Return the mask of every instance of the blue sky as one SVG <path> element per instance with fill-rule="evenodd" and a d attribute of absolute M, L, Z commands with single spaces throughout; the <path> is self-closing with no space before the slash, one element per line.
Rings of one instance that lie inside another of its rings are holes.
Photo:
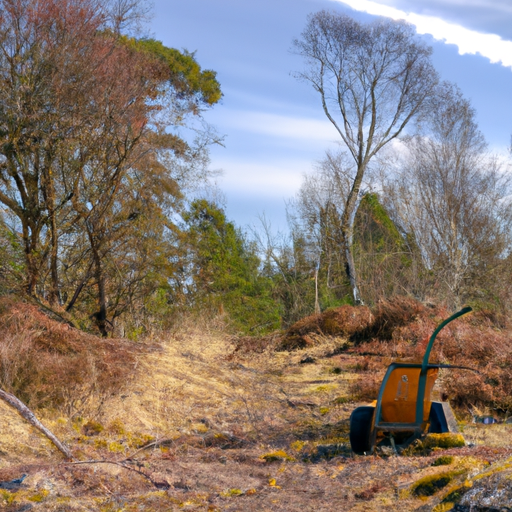
<path fill-rule="evenodd" d="M 512 132 L 512 5 L 502 0 L 328 0 L 261 0 L 254 2 L 243 0 L 154 0 L 154 17 L 151 24 L 152 35 L 168 46 L 195 52 L 201 67 L 216 70 L 224 95 L 222 102 L 206 114 L 206 120 L 225 136 L 224 147 L 214 147 L 211 152 L 212 168 L 223 170 L 217 182 L 225 197 L 228 217 L 241 226 L 259 226 L 258 216 L 265 214 L 275 229 L 286 230 L 285 203 L 298 191 L 302 178 L 337 140 L 336 132 L 323 115 L 319 98 L 310 86 L 295 79 L 291 74 L 304 68 L 301 59 L 290 52 L 293 39 L 299 37 L 305 26 L 308 14 L 325 9 L 347 14 L 364 21 L 380 15 L 406 19 L 417 26 L 418 31 L 434 49 L 433 61 L 442 78 L 456 83 L 476 109 L 479 125 L 493 151 L 504 152 L 509 143 Z"/>

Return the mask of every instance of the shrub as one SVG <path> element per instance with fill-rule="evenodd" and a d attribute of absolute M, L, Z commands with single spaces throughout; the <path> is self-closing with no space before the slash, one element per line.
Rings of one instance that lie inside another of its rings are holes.
<path fill-rule="evenodd" d="M 106 397 L 118 393 L 134 373 L 136 356 L 141 351 L 135 343 L 119 339 L 101 339 L 51 319 L 40 311 L 36 306 L 5 297 L 0 300 L 0 384 L 2 388 L 14 394 L 32 408 L 49 407 L 62 410 L 68 414 L 82 413 L 91 408 L 98 409 Z"/>
<path fill-rule="evenodd" d="M 337 308 L 331 308 L 320 314 L 311 315 L 300 320 L 294 324 L 286 331 L 279 348 L 281 350 L 293 350 L 303 348 L 313 343 L 313 339 L 310 335 L 325 335 L 349 338 L 356 332 L 367 326 L 371 320 L 371 312 L 369 308 L 362 306 L 356 307 L 345 305 Z"/>

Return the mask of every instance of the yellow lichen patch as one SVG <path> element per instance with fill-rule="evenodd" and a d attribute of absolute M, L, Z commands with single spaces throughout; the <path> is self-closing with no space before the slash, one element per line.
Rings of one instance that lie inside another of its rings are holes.
<path fill-rule="evenodd" d="M 465 442 L 464 438 L 461 434 L 447 433 L 442 433 L 440 434 L 428 434 L 424 439 L 422 443 L 423 448 L 427 449 L 440 448 L 446 449 L 447 448 L 461 447 L 465 446 Z"/>
<path fill-rule="evenodd" d="M 126 431 L 125 427 L 122 421 L 118 418 L 114 418 L 109 424 L 108 426 L 108 430 L 112 433 L 120 435 L 125 435 Z"/>
<path fill-rule="evenodd" d="M 11 505 L 14 501 L 16 497 L 16 493 L 12 493 L 7 490 L 1 489 L 0 492 L 0 498 L 2 499 L 3 503 L 7 505 Z"/>
<path fill-rule="evenodd" d="M 269 478 L 269 486 L 277 489 L 281 489 L 281 486 L 277 485 L 277 482 L 275 478 L 271 478 L 270 480 Z"/>
<path fill-rule="evenodd" d="M 272 452 L 262 455 L 260 458 L 268 462 L 285 461 L 294 461 L 295 459 L 289 455 L 283 450 L 279 450 Z"/>
<path fill-rule="evenodd" d="M 108 446 L 108 450 L 111 452 L 117 453 L 121 453 L 125 451 L 125 447 L 122 443 L 121 445 L 119 442 L 112 441 L 114 442 L 110 442 Z"/>
<path fill-rule="evenodd" d="M 126 443 L 128 447 L 136 449 L 154 441 L 155 437 L 151 435 L 147 434 L 143 434 L 139 432 L 127 432 L 126 437 Z"/>
<path fill-rule="evenodd" d="M 208 432 L 209 429 L 208 428 L 204 423 L 201 423 L 197 422 L 199 423 L 194 423 L 191 425 L 191 429 L 193 432 L 200 433 L 204 433 Z"/>
<path fill-rule="evenodd" d="M 39 503 L 45 500 L 45 498 L 49 495 L 49 491 L 45 489 L 43 489 L 38 492 L 28 497 L 28 500 L 37 503 Z"/>
<path fill-rule="evenodd" d="M 94 443 L 95 448 L 99 449 L 103 449 L 107 448 L 108 444 L 106 440 L 104 439 L 96 439 L 95 438 Z"/>
<path fill-rule="evenodd" d="M 81 431 L 84 435 L 89 436 L 95 436 L 100 434 L 104 429 L 103 425 L 99 422 L 92 420 L 87 421 L 82 427 Z"/>
<path fill-rule="evenodd" d="M 299 452 L 302 451 L 302 450 L 307 443 L 307 442 L 299 440 L 296 440 L 290 444 L 290 448 L 295 451 Z"/>
<path fill-rule="evenodd" d="M 454 505 L 455 507 L 454 503 L 443 503 L 436 505 L 432 510 L 432 512 L 447 512 L 453 509 Z"/>
<path fill-rule="evenodd" d="M 450 489 L 446 495 L 443 499 L 441 503 L 434 507 L 433 512 L 444 512 L 450 510 L 459 502 L 462 497 L 472 486 L 472 482 L 467 480 L 463 484 Z"/>
<path fill-rule="evenodd" d="M 230 497 L 243 495 L 244 493 L 241 489 L 233 488 L 232 489 L 228 489 L 225 491 L 220 493 L 221 496 L 224 497 Z"/>
<path fill-rule="evenodd" d="M 321 384 L 323 385 L 315 386 L 308 388 L 307 393 L 312 394 L 328 394 L 333 392 L 337 389 L 337 385 L 333 384 Z"/>

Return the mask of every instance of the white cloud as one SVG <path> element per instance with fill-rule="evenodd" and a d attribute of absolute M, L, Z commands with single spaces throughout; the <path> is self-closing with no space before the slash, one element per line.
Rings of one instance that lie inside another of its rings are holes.
<path fill-rule="evenodd" d="M 276 163 L 273 159 L 268 165 L 263 162 L 249 163 L 244 160 L 232 159 L 222 160 L 218 159 L 213 163 L 224 170 L 220 180 L 222 188 L 228 193 L 238 192 L 245 195 L 270 197 L 282 199 L 293 196 L 302 183 L 304 173 L 310 169 L 311 164 L 302 160 L 288 160 Z"/>
<path fill-rule="evenodd" d="M 337 133 L 332 125 L 329 121 L 310 118 L 286 116 L 262 112 L 248 111 L 236 111 L 223 116 L 222 122 L 226 124 L 231 128 L 248 132 L 277 137 L 297 140 L 301 139 L 306 140 L 318 140 L 327 141 L 337 139 Z"/>
<path fill-rule="evenodd" d="M 479 54 L 487 58 L 493 63 L 500 63 L 504 66 L 512 68 L 512 41 L 503 40 L 500 36 L 493 34 L 487 34 L 468 29 L 456 24 L 450 23 L 436 17 L 405 12 L 370 0 L 334 0 L 345 4 L 358 11 L 362 11 L 374 15 L 383 16 L 395 19 L 403 19 L 416 26 L 417 32 L 421 34 L 431 34 L 435 39 L 443 41 L 448 44 L 453 44 L 457 46 L 460 54 Z"/>

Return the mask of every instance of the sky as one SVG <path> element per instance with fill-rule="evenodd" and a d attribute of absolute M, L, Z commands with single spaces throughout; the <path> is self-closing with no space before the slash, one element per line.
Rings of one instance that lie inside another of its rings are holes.
<path fill-rule="evenodd" d="M 224 138 L 224 145 L 211 148 L 211 168 L 222 172 L 216 180 L 224 198 L 227 216 L 239 226 L 258 228 L 264 215 L 275 231 L 286 231 L 286 204 L 297 192 L 305 174 L 311 172 L 329 148 L 334 148 L 340 139 L 323 113 L 319 96 L 309 85 L 294 78 L 294 73 L 305 69 L 302 59 L 290 51 L 293 39 L 298 38 L 305 27 L 308 14 L 325 9 L 349 15 L 360 21 L 369 22 L 380 16 L 406 20 L 414 25 L 418 33 L 433 49 L 433 62 L 442 79 L 456 83 L 475 108 L 479 126 L 493 152 L 505 154 L 512 132 L 512 3 L 500 0 L 259 0 L 153 0 L 154 14 L 150 27 L 151 35 L 168 46 L 193 52 L 202 68 L 215 70 L 224 95 L 222 101 L 204 115 Z"/>

